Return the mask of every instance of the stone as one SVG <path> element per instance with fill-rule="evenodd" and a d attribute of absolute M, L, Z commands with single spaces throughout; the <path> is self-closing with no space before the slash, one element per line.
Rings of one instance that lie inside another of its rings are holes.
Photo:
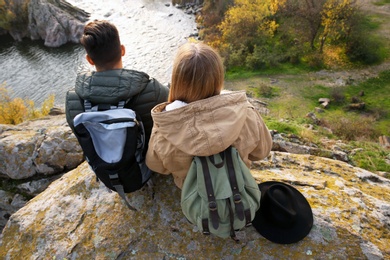
<path fill-rule="evenodd" d="M 320 97 L 319 102 L 324 108 L 328 108 L 330 101 L 330 99 L 328 98 L 321 98 Z"/>
<path fill-rule="evenodd" d="M 348 147 L 341 140 L 335 141 L 329 140 L 327 146 L 329 150 L 317 148 L 292 135 L 271 131 L 274 143 L 273 151 L 265 160 L 254 162 L 251 171 L 258 182 L 273 180 L 283 181 L 296 187 L 306 196 L 313 209 L 315 226 L 305 239 L 293 245 L 279 245 L 271 243 L 262 237 L 251 227 L 238 232 L 241 242 L 237 244 L 230 239 L 221 239 L 211 236 L 205 237 L 185 219 L 180 209 L 180 190 L 173 184 L 171 176 L 158 175 L 154 177 L 154 192 L 146 188 L 128 195 L 131 202 L 138 208 L 138 212 L 130 212 L 116 193 L 107 191 L 104 185 L 97 182 L 87 163 L 83 162 L 82 151 L 62 114 L 25 122 L 16 126 L 0 124 L 0 172 L 8 179 L 15 177 L 15 181 L 2 180 L 2 187 L 11 187 L 8 191 L 0 190 L 0 228 L 3 232 L 0 241 L 0 259 L 16 259 L 22 254 L 24 258 L 87 259 L 170 258 L 207 258 L 226 259 L 269 258 L 280 259 L 310 256 L 315 259 L 330 258 L 347 259 L 352 258 L 387 259 L 390 253 L 385 245 L 389 243 L 390 180 L 386 179 L 389 173 L 375 174 L 348 164 Z M 11 168 L 16 172 L 15 176 L 4 175 L 5 168 Z M 30 168 L 35 169 L 32 175 L 21 176 Z M 8 158 L 14 158 L 11 163 Z"/>
<path fill-rule="evenodd" d="M 365 103 L 363 102 L 359 103 L 352 103 L 347 106 L 348 109 L 353 110 L 364 110 L 365 108 Z"/>
<path fill-rule="evenodd" d="M 65 114 L 65 112 L 62 108 L 56 107 L 54 107 L 50 109 L 49 114 L 50 115 L 54 116 L 57 115 Z"/>
<path fill-rule="evenodd" d="M 331 159 L 338 160 L 345 162 L 349 162 L 349 158 L 347 153 L 343 151 L 331 150 L 325 149 L 321 149 L 314 146 L 304 145 L 295 143 L 290 140 L 286 141 L 281 135 L 273 135 L 273 144 L 272 151 L 276 151 L 289 153 L 300 154 L 308 154 L 312 155 L 319 156 Z"/>
<path fill-rule="evenodd" d="M 186 220 L 180 208 L 180 191 L 173 183 L 171 176 L 159 175 L 154 176 L 154 193 L 146 188 L 127 195 L 129 199 L 136 207 L 138 212 L 130 211 L 116 193 L 108 192 L 103 184 L 96 182 L 95 177 L 85 162 L 52 183 L 45 191 L 34 198 L 25 206 L 11 216 L 2 233 L 0 245 L 0 259 L 16 259 L 22 255 L 26 259 L 36 258 L 44 259 L 206 259 L 305 259 L 309 256 L 314 259 L 388 259 L 390 255 L 390 220 L 389 216 L 390 204 L 390 180 L 346 163 L 316 156 L 272 152 L 268 158 L 254 163 L 251 172 L 258 182 L 273 180 L 286 182 L 300 190 L 311 205 L 314 217 L 313 228 L 306 238 L 296 243 L 288 245 L 281 245 L 270 242 L 260 235 L 252 226 L 237 232 L 240 242 L 236 243 L 231 239 L 223 239 L 212 236 L 205 236 L 193 225 Z"/>
<path fill-rule="evenodd" d="M 0 176 L 18 180 L 34 177 L 43 176 L 49 176 L 59 174 L 75 168 L 83 161 L 83 153 L 81 148 L 67 123 L 64 114 L 57 116 L 49 116 L 38 120 L 34 120 L 23 123 L 16 126 L 4 127 L 0 132 L 0 149 L 1 153 L 0 162 Z"/>
<path fill-rule="evenodd" d="M 78 43 L 83 31 L 84 24 L 88 19 L 90 15 L 86 12 L 74 6 L 63 0 L 30 0 L 28 1 L 11 1 L 11 3 L 6 3 L 6 9 L 8 9 L 16 15 L 21 20 L 14 26 L 8 29 L 8 33 L 16 40 L 20 41 L 26 37 L 30 38 L 33 40 L 44 40 L 44 45 L 50 47 L 57 47 L 69 42 Z"/>
<path fill-rule="evenodd" d="M 311 119 L 314 124 L 318 125 L 320 122 L 320 121 L 317 117 L 314 112 L 310 112 L 306 114 L 306 117 Z"/>

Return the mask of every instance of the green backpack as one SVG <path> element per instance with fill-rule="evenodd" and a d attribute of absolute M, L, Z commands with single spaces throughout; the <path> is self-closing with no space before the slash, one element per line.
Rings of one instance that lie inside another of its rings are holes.
<path fill-rule="evenodd" d="M 191 165 L 183 185 L 181 195 L 181 205 L 183 213 L 190 222 L 195 225 L 206 235 L 213 234 L 219 237 L 225 238 L 230 237 L 237 241 L 235 231 L 251 224 L 256 212 L 260 206 L 260 198 L 261 194 L 257 184 L 249 169 L 242 160 L 237 150 L 233 147 L 229 147 L 224 151 L 218 154 L 206 157 L 194 157 Z"/>

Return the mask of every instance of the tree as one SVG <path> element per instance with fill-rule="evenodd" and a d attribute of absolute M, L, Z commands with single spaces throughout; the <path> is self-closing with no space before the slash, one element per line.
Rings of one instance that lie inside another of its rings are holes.
<path fill-rule="evenodd" d="M 275 15 L 279 6 L 285 1 L 269 0 L 236 0 L 234 5 L 229 8 L 225 14 L 225 16 L 219 27 L 221 34 L 221 42 L 219 45 L 220 50 L 226 54 L 233 53 L 237 54 L 241 57 L 241 61 L 238 63 L 243 63 L 248 55 L 252 55 L 256 47 L 266 44 L 267 40 L 273 37 L 277 29 L 278 25 L 275 20 Z"/>
<path fill-rule="evenodd" d="M 6 30 L 9 30 L 11 27 L 11 23 L 14 19 L 15 21 L 16 16 L 10 9 L 8 5 L 4 0 L 0 0 L 0 28 L 2 28 Z"/>
<path fill-rule="evenodd" d="M 203 25 L 200 31 L 200 35 L 206 43 L 214 47 L 218 45 L 221 37 L 221 33 L 218 27 L 222 20 L 227 9 L 233 4 L 234 0 L 206 0 L 204 3 L 201 14 L 197 16 L 197 23 Z"/>
<path fill-rule="evenodd" d="M 347 39 L 350 35 L 353 25 L 354 27 L 353 21 L 354 21 L 353 17 L 356 15 L 357 9 L 355 5 L 356 0 L 328 0 L 325 4 L 323 9 L 321 13 L 322 21 L 323 31 L 320 37 L 320 52 L 322 52 L 324 45 L 326 41 L 335 42 L 343 39 Z"/>
<path fill-rule="evenodd" d="M 12 1 L 6 0 L 0 0 L 0 28 L 7 30 L 16 29 L 22 29 L 27 27 L 28 21 L 28 6 L 29 0 Z"/>
<path fill-rule="evenodd" d="M 252 49 L 254 43 L 258 37 L 265 36 L 273 36 L 277 28 L 277 24 L 274 20 L 274 16 L 277 10 L 276 5 L 273 4 L 274 0 L 256 0 L 252 1 L 248 0 L 236 0 L 235 5 L 228 9 L 224 19 L 219 27 L 222 33 L 223 40 L 234 46 L 245 45 Z"/>
<path fill-rule="evenodd" d="M 207 14 L 203 14 L 205 28 L 210 20 L 214 30 L 204 30 L 206 42 L 219 49 L 228 69 L 235 67 L 245 67 L 257 70 L 266 66 L 274 66 L 284 62 L 298 63 L 302 61 L 313 67 L 321 68 L 326 63 L 337 61 L 339 65 L 349 61 L 359 62 L 364 59 L 364 63 L 378 61 L 377 48 L 371 48 L 378 43 L 364 37 L 365 32 L 359 10 L 356 5 L 356 0 L 237 0 L 221 9 L 222 4 L 233 1 L 208 0 L 205 6 L 210 15 L 206 20 Z M 323 59 L 327 57 L 332 57 L 332 59 Z M 220 12 L 227 8 L 225 13 Z M 220 21 L 219 26 L 214 25 Z M 324 54 L 325 43 L 327 47 Z"/>
<path fill-rule="evenodd" d="M 322 21 L 321 14 L 323 7 L 327 0 L 303 0 L 293 1 L 289 0 L 281 7 L 279 15 L 284 19 L 288 17 L 294 17 L 292 25 L 300 35 L 304 35 L 308 40 L 310 44 L 310 47 L 313 51 L 315 48 L 315 41 L 320 31 Z"/>

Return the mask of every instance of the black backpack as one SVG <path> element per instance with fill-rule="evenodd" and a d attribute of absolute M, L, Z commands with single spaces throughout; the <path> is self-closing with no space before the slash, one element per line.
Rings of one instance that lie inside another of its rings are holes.
<path fill-rule="evenodd" d="M 101 104 L 93 106 L 89 100 L 84 101 L 85 112 L 79 114 L 73 119 L 74 127 L 74 133 L 78 140 L 82 148 L 87 161 L 99 180 L 103 182 L 107 188 L 117 192 L 122 198 L 130 209 L 136 210 L 129 202 L 125 194 L 141 189 L 151 176 L 151 170 L 146 167 L 145 160 L 145 133 L 141 118 L 132 109 L 124 108 L 125 102 L 123 101 L 119 102 L 118 106 L 113 106 L 106 104 Z"/>

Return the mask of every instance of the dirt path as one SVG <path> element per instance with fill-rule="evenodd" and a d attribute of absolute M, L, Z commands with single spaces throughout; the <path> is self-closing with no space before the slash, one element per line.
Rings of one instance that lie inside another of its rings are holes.
<path fill-rule="evenodd" d="M 388 15 L 390 14 L 390 5 L 384 5 L 380 6 L 374 4 L 380 1 L 376 0 L 357 0 L 357 4 L 362 8 L 360 9 L 373 13 Z"/>

